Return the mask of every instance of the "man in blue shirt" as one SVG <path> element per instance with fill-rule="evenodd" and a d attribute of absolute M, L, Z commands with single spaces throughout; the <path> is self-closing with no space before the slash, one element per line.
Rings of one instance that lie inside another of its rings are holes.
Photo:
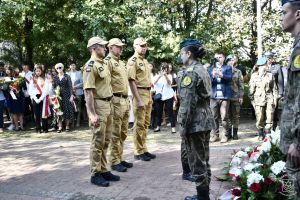
<path fill-rule="evenodd" d="M 212 84 L 212 89 L 211 96 L 210 105 L 214 118 L 216 124 L 216 128 L 212 130 L 211 135 L 210 142 L 215 142 L 219 140 L 219 133 L 220 135 L 219 126 L 219 115 L 221 119 L 223 129 L 221 133 L 221 143 L 225 143 L 228 141 L 229 135 L 227 135 L 228 125 L 228 114 L 230 99 L 232 96 L 232 91 L 230 85 L 231 80 L 232 82 L 232 68 L 224 64 L 225 56 L 224 52 L 219 52 L 215 54 L 215 58 L 216 62 L 209 68 L 208 72 L 211 78 Z"/>

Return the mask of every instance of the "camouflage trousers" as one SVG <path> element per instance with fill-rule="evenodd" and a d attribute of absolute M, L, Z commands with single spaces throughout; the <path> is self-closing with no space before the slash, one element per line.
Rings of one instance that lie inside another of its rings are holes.
<path fill-rule="evenodd" d="M 182 165 L 183 173 L 186 174 L 191 172 L 188 161 L 188 157 L 187 152 L 185 141 L 183 138 L 181 141 L 181 161 Z"/>
<path fill-rule="evenodd" d="M 221 134 L 225 135 L 228 129 L 228 114 L 230 102 L 229 100 L 223 100 L 211 99 L 210 101 L 210 105 L 215 122 L 216 126 L 217 127 L 210 132 L 213 134 L 219 134 L 219 119 L 221 116 L 221 121 L 223 129 Z"/>
<path fill-rule="evenodd" d="M 139 92 L 140 97 L 144 104 L 144 108 L 138 108 L 137 106 L 137 102 L 135 98 L 133 100 L 134 120 L 133 136 L 134 144 L 134 155 L 139 155 L 148 152 L 146 144 L 146 140 L 149 126 L 150 125 L 150 121 L 152 106 L 152 99 L 150 93 L 150 91 L 145 89 L 138 89 L 138 94 Z"/>
<path fill-rule="evenodd" d="M 255 108 L 256 120 L 256 125 L 257 129 L 261 129 L 265 128 L 267 130 L 271 130 L 273 122 L 274 110 L 274 109 L 271 104 L 267 104 L 266 106 L 257 106 L 256 104 Z"/>
<path fill-rule="evenodd" d="M 111 149 L 111 165 L 115 165 L 119 164 L 122 160 L 123 150 L 124 146 L 124 142 L 127 137 L 128 129 L 129 109 L 129 100 L 121 97 L 114 96 L 112 100 L 113 106 L 113 124 L 111 140 L 111 145 L 110 143 Z"/>
<path fill-rule="evenodd" d="M 204 132 L 200 132 L 189 134 L 183 137 L 187 154 L 188 160 L 189 165 L 192 173 L 196 180 L 196 182 L 195 180 L 196 186 L 205 187 L 209 186 L 211 179 L 211 171 L 209 163 L 209 147 L 210 131 L 206 131 Z"/>
<path fill-rule="evenodd" d="M 229 118 L 228 123 L 230 124 L 229 127 L 229 128 L 233 127 L 231 128 L 238 128 L 240 119 L 240 110 L 241 106 L 239 100 L 230 100 L 229 113 Z"/>
<path fill-rule="evenodd" d="M 91 175 L 93 176 L 98 172 L 106 172 L 107 170 L 106 165 L 107 167 L 107 160 L 106 156 L 108 147 L 110 142 L 112 130 L 112 120 L 113 120 L 111 112 L 112 110 L 112 106 L 111 102 L 100 100 L 95 100 L 95 109 L 96 113 L 99 117 L 100 121 L 100 125 L 97 127 L 95 127 L 91 125 L 92 137 L 91 145 L 90 150 L 90 165 Z"/>

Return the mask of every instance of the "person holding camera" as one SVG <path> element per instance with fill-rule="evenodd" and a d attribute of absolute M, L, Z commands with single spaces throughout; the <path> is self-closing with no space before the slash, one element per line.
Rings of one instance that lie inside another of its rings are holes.
<path fill-rule="evenodd" d="M 211 78 L 212 86 L 210 105 L 214 118 L 216 124 L 216 128 L 212 130 L 210 141 L 215 143 L 219 138 L 219 116 L 221 116 L 221 121 L 223 129 L 221 136 L 221 143 L 224 143 L 228 141 L 228 137 L 227 133 L 228 127 L 228 115 L 230 100 L 232 97 L 232 90 L 230 86 L 232 79 L 232 68 L 224 63 L 225 58 L 225 54 L 221 52 L 217 52 L 215 56 L 215 61 L 211 68 L 208 71 Z"/>
<path fill-rule="evenodd" d="M 172 75 L 168 74 L 169 70 L 169 65 L 165 62 L 161 64 L 161 70 L 159 75 L 158 75 L 154 78 L 155 82 L 154 81 L 155 91 L 156 93 L 153 98 L 154 98 L 155 103 L 157 112 L 157 126 L 155 130 L 154 128 L 154 132 L 159 132 L 162 121 L 162 116 L 165 105 L 165 110 L 168 116 L 170 123 L 171 123 L 172 133 L 176 133 L 175 124 L 175 119 L 173 111 L 173 105 L 174 97 L 176 96 L 174 91 L 172 88 Z"/>

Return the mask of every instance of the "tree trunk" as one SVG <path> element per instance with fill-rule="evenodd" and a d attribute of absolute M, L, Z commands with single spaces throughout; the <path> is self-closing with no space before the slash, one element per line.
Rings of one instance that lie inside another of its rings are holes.
<path fill-rule="evenodd" d="M 25 58 L 24 60 L 28 63 L 31 68 L 33 68 L 33 53 L 32 36 L 31 38 L 33 26 L 33 21 L 30 19 L 29 18 L 27 14 L 25 15 L 24 26 L 24 31 L 25 35 L 24 39 L 25 49 Z"/>

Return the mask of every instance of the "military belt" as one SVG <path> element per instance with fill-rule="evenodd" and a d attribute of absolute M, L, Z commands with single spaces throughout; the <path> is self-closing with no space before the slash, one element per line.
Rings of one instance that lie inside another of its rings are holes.
<path fill-rule="evenodd" d="M 114 96 L 122 98 L 126 98 L 124 99 L 128 98 L 128 95 L 123 95 L 119 93 L 113 93 L 113 97 Z"/>
<path fill-rule="evenodd" d="M 111 97 L 103 98 L 94 98 L 97 99 L 105 101 L 111 101 L 111 100 L 113 96 L 109 96 Z"/>
<path fill-rule="evenodd" d="M 151 90 L 151 87 L 136 87 L 139 89 Z"/>

